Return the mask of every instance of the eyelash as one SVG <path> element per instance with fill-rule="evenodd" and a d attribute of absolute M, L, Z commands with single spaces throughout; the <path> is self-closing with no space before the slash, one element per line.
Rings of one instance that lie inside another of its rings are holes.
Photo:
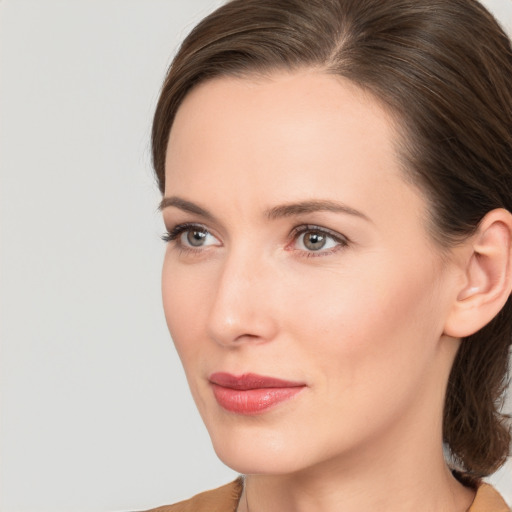
<path fill-rule="evenodd" d="M 183 223 L 185 224 L 180 224 L 176 226 L 170 230 L 166 231 L 160 238 L 166 243 L 174 241 L 184 232 L 190 229 L 202 230 L 207 232 L 206 228 L 200 225 L 191 223 Z"/>
<path fill-rule="evenodd" d="M 330 255 L 348 246 L 350 242 L 345 236 L 322 227 L 315 225 L 301 225 L 293 229 L 290 234 L 291 241 L 286 245 L 286 250 L 299 252 L 301 257 L 317 257 Z M 195 248 L 182 244 L 179 239 L 180 235 L 189 230 L 194 230 L 203 232 L 206 234 L 211 234 L 207 228 L 201 224 L 187 223 L 177 225 L 170 230 L 165 232 L 161 237 L 163 241 L 167 243 L 174 242 L 179 252 L 198 253 L 204 250 L 201 247 Z M 302 235 L 309 232 L 313 232 L 322 234 L 336 242 L 336 246 L 326 250 L 310 251 L 291 247 L 298 239 Z"/>
<path fill-rule="evenodd" d="M 185 253 L 197 254 L 203 250 L 201 247 L 195 248 L 185 245 L 178 238 L 184 233 L 190 230 L 194 230 L 203 232 L 207 234 L 211 234 L 210 233 L 207 228 L 199 224 L 191 223 L 183 223 L 176 226 L 170 230 L 166 231 L 160 238 L 166 243 L 175 242 L 173 244 L 180 253 Z"/>

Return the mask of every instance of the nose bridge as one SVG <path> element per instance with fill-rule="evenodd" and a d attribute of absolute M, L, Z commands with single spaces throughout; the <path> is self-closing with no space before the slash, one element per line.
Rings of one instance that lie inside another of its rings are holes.
<path fill-rule="evenodd" d="M 276 325 L 272 307 L 270 303 L 272 275 L 272 266 L 262 252 L 256 250 L 253 244 L 241 244 L 227 251 L 219 277 L 218 286 L 210 312 L 208 326 L 211 337 L 217 342 L 225 345 L 234 343 L 238 344 L 244 340 L 251 340 L 268 341 L 275 335 Z"/>

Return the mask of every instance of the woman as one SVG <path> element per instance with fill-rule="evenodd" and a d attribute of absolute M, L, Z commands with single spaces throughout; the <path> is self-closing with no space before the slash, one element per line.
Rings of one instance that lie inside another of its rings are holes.
<path fill-rule="evenodd" d="M 167 321 L 195 400 L 220 459 L 245 476 L 230 485 L 162 510 L 263 512 L 278 511 L 506 511 L 507 506 L 495 490 L 479 481 L 502 465 L 510 450 L 510 428 L 498 409 L 506 382 L 511 333 L 512 145 L 512 53 L 509 41 L 489 12 L 472 0 L 233 0 L 203 20 L 185 40 L 168 73 L 156 111 L 153 128 L 153 158 L 160 189 L 168 246 L 163 267 L 163 298 Z"/>

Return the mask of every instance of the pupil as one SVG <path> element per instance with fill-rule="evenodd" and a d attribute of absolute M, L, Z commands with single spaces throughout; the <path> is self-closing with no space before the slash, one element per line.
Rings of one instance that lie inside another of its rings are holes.
<path fill-rule="evenodd" d="M 324 247 L 326 242 L 326 238 L 323 234 L 316 232 L 311 232 L 306 235 L 304 244 L 307 248 L 311 250 L 318 250 Z"/>
<path fill-rule="evenodd" d="M 202 245 L 207 234 L 201 231 L 194 230 L 190 230 L 187 235 L 187 240 L 190 245 L 193 246 L 197 247 Z"/>

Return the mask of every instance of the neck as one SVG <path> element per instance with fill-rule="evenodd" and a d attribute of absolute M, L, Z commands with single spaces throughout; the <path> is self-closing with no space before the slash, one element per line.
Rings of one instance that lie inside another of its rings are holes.
<path fill-rule="evenodd" d="M 444 462 L 442 452 L 437 462 L 421 460 L 412 465 L 410 455 L 401 458 L 395 451 L 394 456 L 405 463 L 402 467 L 392 464 L 379 465 L 377 457 L 371 457 L 371 463 L 367 460 L 354 461 L 349 465 L 343 465 L 334 460 L 298 473 L 286 475 L 246 475 L 243 493 L 240 502 L 239 512 L 309 512 L 313 510 L 320 512 L 365 512 L 378 510 L 382 512 L 409 512 L 413 510 L 420 512 L 464 512 L 468 510 L 474 498 L 474 491 L 464 487 L 452 476 L 451 472 Z"/>

